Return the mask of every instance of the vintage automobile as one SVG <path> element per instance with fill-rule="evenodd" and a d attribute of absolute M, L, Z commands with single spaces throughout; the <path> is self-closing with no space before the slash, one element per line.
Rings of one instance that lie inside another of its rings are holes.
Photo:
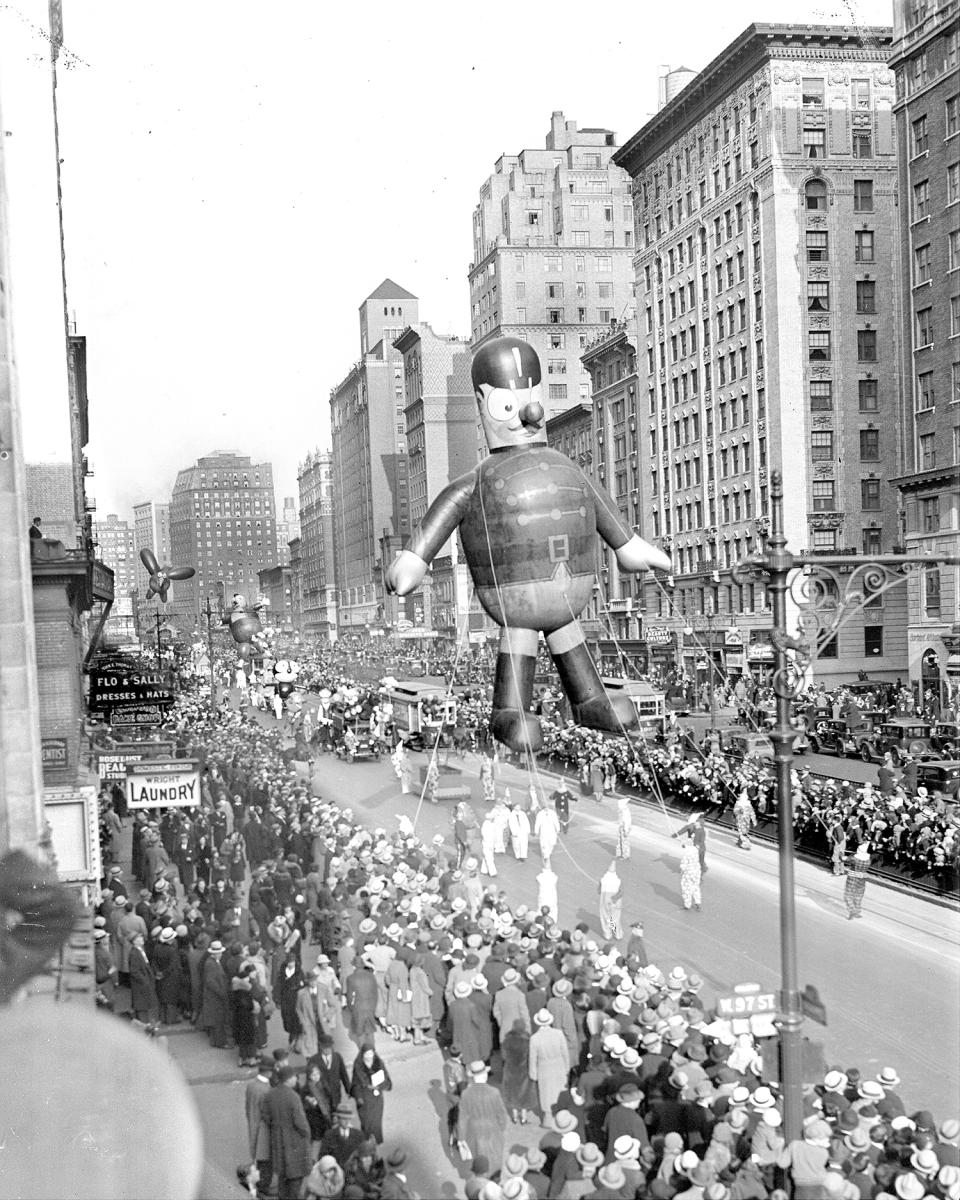
<path fill-rule="evenodd" d="M 820 718 L 810 727 L 809 738 L 811 753 L 834 754 L 839 757 L 858 756 L 860 747 L 860 740 L 872 732 L 869 725 L 856 731 L 849 728 L 846 720 L 839 720 Z"/>
<path fill-rule="evenodd" d="M 793 745 L 793 753 L 797 755 L 803 754 L 811 748 L 809 736 L 809 723 L 805 714 L 797 713 L 794 717 L 792 723 L 797 732 Z M 768 733 L 773 729 L 777 721 L 775 705 L 765 704 L 758 708 L 758 719 L 761 732 Z"/>
<path fill-rule="evenodd" d="M 353 762 L 359 760 L 369 760 L 378 762 L 381 756 L 382 748 L 381 742 L 370 734 L 368 730 L 361 729 L 355 732 L 352 728 L 347 728 L 342 736 L 335 745 L 336 756 L 343 761 Z"/>
<path fill-rule="evenodd" d="M 863 738 L 860 745 L 860 756 L 865 762 L 882 761 L 885 754 L 889 751 L 895 765 L 901 765 L 907 753 L 916 759 L 937 757 L 931 741 L 932 727 L 929 723 L 909 718 L 899 718 L 881 723 L 872 736 Z"/>
<path fill-rule="evenodd" d="M 917 770 L 918 786 L 926 787 L 929 792 L 940 791 L 947 797 L 957 798 L 960 793 L 960 761 L 952 759 L 940 760 L 933 759 L 920 762 Z"/>
<path fill-rule="evenodd" d="M 731 726 L 720 731 L 720 747 L 723 753 L 734 759 L 742 760 L 752 756 L 772 760 L 774 756 L 774 745 L 767 734 L 747 729 L 741 726 Z"/>
<path fill-rule="evenodd" d="M 936 722 L 931 737 L 931 744 L 939 753 L 949 756 L 960 753 L 960 725 L 953 722 Z"/>

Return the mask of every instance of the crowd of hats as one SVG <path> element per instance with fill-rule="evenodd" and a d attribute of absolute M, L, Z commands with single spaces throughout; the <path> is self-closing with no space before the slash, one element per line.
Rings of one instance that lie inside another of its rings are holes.
<path fill-rule="evenodd" d="M 576 1075 L 583 1100 L 545 1115 L 555 1126 L 540 1148 L 509 1159 L 495 1180 L 476 1174 L 467 1184 L 468 1194 L 487 1200 L 521 1200 L 530 1195 L 529 1174 L 548 1170 L 561 1149 L 574 1156 L 581 1172 L 595 1174 L 599 1186 L 615 1191 L 634 1182 L 648 1195 L 672 1196 L 687 1186 L 703 1186 L 706 1200 L 725 1200 L 740 1194 L 773 1195 L 786 1165 L 780 1099 L 764 1069 L 764 1039 L 774 1027 L 736 1034 L 713 1014 L 702 979 L 678 965 L 667 969 L 646 962 L 638 924 L 625 948 L 602 939 L 585 922 L 566 930 L 539 912 L 514 904 L 493 882 L 480 880 L 477 861 L 469 857 L 458 870 L 445 856 L 440 834 L 431 841 L 363 826 L 351 812 L 300 787 L 279 753 L 277 735 L 263 737 L 257 722 L 231 711 L 210 715 L 185 698 L 175 721 L 181 740 L 231 772 L 247 766 L 272 783 L 265 813 L 288 831 L 307 822 L 325 835 L 327 884 L 334 904 L 351 914 L 360 958 L 378 943 L 406 956 L 435 949 L 456 977 L 454 996 L 524 983 L 543 992 L 533 1017 L 536 1026 L 554 1022 L 548 998 L 569 999 L 578 1015 L 580 1054 Z M 869 1190 L 857 1194 L 902 1200 L 960 1200 L 959 1124 L 951 1118 L 937 1124 L 926 1110 L 908 1116 L 896 1091 L 901 1081 L 890 1067 L 873 1076 L 835 1067 L 805 1093 L 804 1143 L 821 1148 L 824 1195 L 843 1195 L 843 1188 L 869 1178 Z M 628 1137 L 603 1148 L 603 1116 L 615 1104 L 636 1108 L 648 1123 L 652 1145 Z M 683 1113 L 684 1135 L 670 1125 L 667 1114 Z M 471 1064 L 473 1078 L 486 1078 L 486 1063 Z M 749 1179 L 765 1191 L 737 1191 Z M 493 984 L 485 965 L 500 960 Z"/>
<path fill-rule="evenodd" d="M 886 793 L 868 783 L 860 785 L 850 781 L 815 778 L 806 767 L 793 771 L 794 823 L 798 836 L 820 834 L 821 839 L 838 824 L 843 830 L 851 853 L 861 841 L 870 843 L 873 861 L 905 866 L 919 873 L 955 873 L 960 857 L 960 826 L 955 799 L 920 786 L 912 790 L 898 782 Z M 775 813 L 774 778 L 758 761 L 735 762 L 717 751 L 697 760 L 685 757 L 680 746 L 655 746 L 634 738 L 633 745 L 569 724 L 544 722 L 544 753 L 576 770 L 585 762 L 598 762 L 614 771 L 620 784 L 706 810 L 727 807 L 746 788 L 759 815 Z"/>

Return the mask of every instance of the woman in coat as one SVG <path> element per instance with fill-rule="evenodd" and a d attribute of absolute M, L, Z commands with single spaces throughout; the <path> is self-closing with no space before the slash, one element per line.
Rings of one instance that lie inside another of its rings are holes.
<path fill-rule="evenodd" d="M 530 1035 L 522 1018 L 516 1018 L 501 1042 L 503 1069 L 501 1087 L 503 1098 L 513 1121 L 525 1124 L 528 1118 L 528 1112 L 534 1108 L 535 1100 L 534 1087 L 529 1075 L 529 1055 Z"/>
<path fill-rule="evenodd" d="M 413 1045 L 425 1045 L 426 1035 L 433 1027 L 433 1015 L 431 1005 L 433 991 L 428 977 L 420 961 L 415 961 L 409 970 L 409 980 L 412 997 L 411 1002 L 411 1013 L 413 1028 Z"/>
<path fill-rule="evenodd" d="M 291 1046 L 302 1032 L 297 1010 L 297 997 L 299 992 L 305 985 L 305 980 L 297 959 L 291 955 L 284 963 L 277 978 L 273 991 L 275 1001 L 280 1010 L 282 1023 Z"/>
<path fill-rule="evenodd" d="M 304 1081 L 297 1089 L 303 1103 L 305 1112 L 310 1129 L 311 1143 L 311 1157 L 315 1154 L 319 1144 L 330 1124 L 325 1114 L 329 1111 L 329 1099 L 321 1084 L 321 1072 L 318 1063 L 308 1063 Z"/>
<path fill-rule="evenodd" d="M 364 1043 L 354 1064 L 350 1094 L 356 1102 L 362 1131 L 365 1138 L 372 1138 L 379 1146 L 383 1141 L 383 1125 L 384 1093 L 392 1089 L 392 1082 L 385 1065 L 370 1043 Z"/>
<path fill-rule="evenodd" d="M 210 942 L 209 934 L 202 932 L 197 935 L 195 943 L 187 952 L 187 963 L 190 980 L 191 1010 L 192 1018 L 195 1024 L 202 1028 L 201 1022 L 202 998 L 202 964 L 205 959 Z"/>
<path fill-rule="evenodd" d="M 197 882 L 203 881 L 204 891 L 209 887 L 211 879 L 211 868 L 213 851 L 208 834 L 202 834 L 198 840 L 193 853 L 194 866 Z"/>
<path fill-rule="evenodd" d="M 408 1041 L 413 1020 L 408 966 L 402 950 L 390 963 L 385 973 L 386 1002 L 385 1011 L 385 1024 L 389 1033 L 399 1042 Z"/>
<path fill-rule="evenodd" d="M 544 1007 L 535 1014 L 534 1021 L 538 1028 L 529 1041 L 529 1075 L 531 1080 L 537 1084 L 542 1119 L 546 1120 L 552 1112 L 559 1095 L 567 1085 L 570 1063 L 567 1041 L 562 1032 L 553 1028 L 553 1015 Z"/>
<path fill-rule="evenodd" d="M 242 973 L 232 979 L 230 996 L 231 1006 L 232 1032 L 238 1051 L 238 1066 L 243 1067 L 258 1064 L 259 1060 L 256 1051 L 257 1023 L 256 1019 L 258 1006 L 253 995 L 252 983 L 250 977 L 251 967 L 244 967 Z"/>

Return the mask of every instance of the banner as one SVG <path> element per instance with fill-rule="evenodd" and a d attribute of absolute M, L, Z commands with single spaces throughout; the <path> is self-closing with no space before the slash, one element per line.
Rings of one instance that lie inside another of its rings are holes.
<path fill-rule="evenodd" d="M 127 803 L 129 808 L 136 809 L 194 806 L 200 805 L 199 760 L 185 760 L 155 760 L 128 764 L 126 770 Z"/>

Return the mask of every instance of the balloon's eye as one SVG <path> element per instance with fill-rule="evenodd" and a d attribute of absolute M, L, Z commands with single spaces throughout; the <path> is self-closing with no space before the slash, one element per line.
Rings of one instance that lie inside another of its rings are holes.
<path fill-rule="evenodd" d="M 487 410 L 489 415 L 492 419 L 500 421 L 507 420 L 516 414 L 518 408 L 516 398 L 512 392 L 506 389 L 495 389 L 488 394 L 486 401 Z"/>

